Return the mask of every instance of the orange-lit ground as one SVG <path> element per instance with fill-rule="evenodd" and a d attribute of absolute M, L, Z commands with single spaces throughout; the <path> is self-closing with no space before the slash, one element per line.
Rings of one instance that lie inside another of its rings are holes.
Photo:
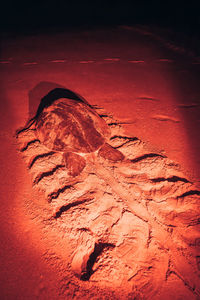
<path fill-rule="evenodd" d="M 89 282 L 81 282 L 77 289 L 78 279 L 74 279 L 68 270 L 69 266 L 65 258 L 71 246 L 67 240 L 56 240 L 57 232 L 44 226 L 45 214 L 49 204 L 44 203 L 43 195 L 32 189 L 32 184 L 25 164 L 16 149 L 16 143 L 13 136 L 16 129 L 23 125 L 36 109 L 42 96 L 57 86 L 62 86 L 75 91 L 84 97 L 90 104 L 94 104 L 104 108 L 106 112 L 110 113 L 118 120 L 123 123 L 125 134 L 138 137 L 155 151 L 163 154 L 181 165 L 183 173 L 198 189 L 200 185 L 199 137 L 200 125 L 200 96 L 199 73 L 200 64 L 196 57 L 189 55 L 185 52 L 181 53 L 174 47 L 168 48 L 160 41 L 152 36 L 130 28 L 118 28 L 118 29 L 57 33 L 4 39 L 2 44 L 1 67 L 1 116 L 0 120 L 1 132 L 1 274 L 1 299 L 69 299 L 73 297 L 77 299 L 97 299 L 98 293 L 101 299 L 113 299 L 117 296 L 110 289 L 103 292 Z M 171 299 L 172 294 L 165 295 L 165 290 L 156 299 Z M 177 295 L 181 295 L 181 285 L 177 282 Z M 190 299 L 192 292 L 185 292 L 185 299 Z"/>

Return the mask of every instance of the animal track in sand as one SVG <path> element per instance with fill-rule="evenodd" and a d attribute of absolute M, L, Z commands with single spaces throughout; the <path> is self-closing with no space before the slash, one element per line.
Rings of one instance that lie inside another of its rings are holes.
<path fill-rule="evenodd" d="M 200 191 L 196 189 L 190 179 L 186 178 L 178 165 L 165 156 L 154 152 L 143 142 L 137 137 L 124 135 L 122 125 L 101 108 L 91 108 L 104 122 L 111 133 L 107 142 L 116 152 L 122 154 L 121 159 L 111 160 L 108 155 L 98 155 L 97 149 L 80 154 L 85 160 L 85 167 L 77 174 L 70 173 L 61 152 L 48 149 L 37 134 L 37 126 L 34 122 L 28 129 L 19 132 L 17 136 L 18 147 L 30 172 L 34 188 L 43 192 L 48 208 L 48 218 L 41 215 L 41 220 L 46 220 L 47 236 L 49 227 L 54 229 L 58 241 L 64 241 L 71 245 L 70 249 L 66 250 L 65 260 L 69 263 L 69 270 L 80 282 L 89 281 L 91 286 L 118 292 L 121 298 L 131 296 L 140 295 L 141 299 L 160 299 L 164 296 L 174 295 L 174 299 L 196 299 L 200 296 L 199 267 L 199 228 L 200 224 L 199 209 Z M 73 107 L 73 101 L 66 100 Z M 55 103 L 51 103 L 50 108 L 54 107 Z M 165 116 L 164 121 L 170 118 Z M 90 131 L 85 130 L 89 136 Z M 87 110 L 83 113 L 88 114 Z"/>

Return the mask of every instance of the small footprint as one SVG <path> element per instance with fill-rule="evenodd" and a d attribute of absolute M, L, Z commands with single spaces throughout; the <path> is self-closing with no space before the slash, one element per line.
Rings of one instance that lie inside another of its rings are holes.
<path fill-rule="evenodd" d="M 63 63 L 67 61 L 63 59 L 58 59 L 56 60 L 51 60 L 52 63 Z"/>
<path fill-rule="evenodd" d="M 129 63 L 140 64 L 140 63 L 144 63 L 144 60 L 129 60 Z"/>
<path fill-rule="evenodd" d="M 27 62 L 23 63 L 23 65 L 37 65 L 39 63 L 35 62 Z"/>
<path fill-rule="evenodd" d="M 84 61 L 79 61 L 79 63 L 83 64 L 94 63 L 94 60 L 88 60 Z"/>
<path fill-rule="evenodd" d="M 0 61 L 1 64 L 10 64 L 11 62 L 12 61 L 5 60 L 4 61 Z"/>
<path fill-rule="evenodd" d="M 121 59 L 117 58 L 106 58 L 103 60 L 108 61 L 119 61 Z"/>
<path fill-rule="evenodd" d="M 174 61 L 172 59 L 162 58 L 161 59 L 157 59 L 156 61 L 163 62 L 173 63 Z"/>
<path fill-rule="evenodd" d="M 177 119 L 166 115 L 154 115 L 150 118 L 155 119 L 161 121 L 172 121 L 173 122 L 178 123 L 181 121 Z"/>
<path fill-rule="evenodd" d="M 147 97 L 143 96 L 145 97 L 137 97 L 136 100 L 150 101 L 156 101 L 156 102 L 161 100 L 151 97 Z"/>
<path fill-rule="evenodd" d="M 195 103 L 193 104 L 181 104 L 177 106 L 181 108 L 187 108 L 185 109 L 190 108 L 194 108 L 199 106 L 200 104 Z"/>

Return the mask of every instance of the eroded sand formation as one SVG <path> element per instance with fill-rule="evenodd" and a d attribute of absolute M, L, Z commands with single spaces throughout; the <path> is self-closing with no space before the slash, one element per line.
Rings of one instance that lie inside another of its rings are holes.
<path fill-rule="evenodd" d="M 86 166 L 78 176 L 70 176 L 64 162 L 62 153 L 51 151 L 44 146 L 37 137 L 34 124 L 26 131 L 22 131 L 17 137 L 18 147 L 31 174 L 34 189 L 43 193 L 38 198 L 25 204 L 29 209 L 28 213 L 35 222 L 40 224 L 42 234 L 49 242 L 47 248 L 46 257 L 49 264 L 58 262 L 58 268 L 62 278 L 59 289 L 59 299 L 74 298 L 88 298 L 88 292 L 91 299 L 198 299 L 200 295 L 200 260 L 199 209 L 200 192 L 193 184 L 190 179 L 185 177 L 179 165 L 144 143 L 137 137 L 124 135 L 122 125 L 100 107 L 95 109 L 106 122 L 111 129 L 110 145 L 124 154 L 124 160 L 116 162 L 111 161 L 98 155 L 98 151 L 85 154 Z"/>

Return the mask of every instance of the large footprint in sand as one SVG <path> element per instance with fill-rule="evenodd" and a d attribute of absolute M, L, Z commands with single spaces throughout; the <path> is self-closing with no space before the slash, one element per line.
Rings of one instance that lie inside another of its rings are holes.
<path fill-rule="evenodd" d="M 157 299 L 196 299 L 200 296 L 200 217 L 199 213 L 200 191 L 196 189 L 191 181 L 185 177 L 179 166 L 161 153 L 152 152 L 142 141 L 135 137 L 130 137 L 123 135 L 123 129 L 119 123 L 101 109 L 93 107 L 75 94 L 71 93 L 69 98 L 52 99 L 48 94 L 41 102 L 36 115 L 25 128 L 18 131 L 17 136 L 19 150 L 22 154 L 32 177 L 33 186 L 44 193 L 48 208 L 48 216 L 46 226 L 53 227 L 57 234 L 57 239 L 66 240 L 71 246 L 66 252 L 65 260 L 69 263 L 69 268 L 79 281 L 89 281 L 92 286 L 115 291 L 120 298 Z"/>

